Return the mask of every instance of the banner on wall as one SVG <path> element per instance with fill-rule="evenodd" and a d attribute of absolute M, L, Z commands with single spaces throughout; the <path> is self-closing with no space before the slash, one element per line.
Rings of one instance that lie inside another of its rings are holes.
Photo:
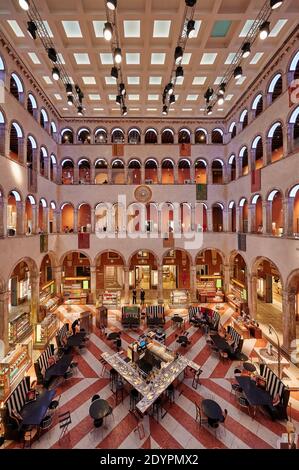
<path fill-rule="evenodd" d="M 261 189 L 261 169 L 257 169 L 259 170 L 253 170 L 251 173 L 251 193 L 262 190 Z"/>
<path fill-rule="evenodd" d="M 112 144 L 112 156 L 115 157 L 123 157 L 124 155 L 124 145 L 119 143 L 116 143 Z"/>
<path fill-rule="evenodd" d="M 90 247 L 90 234 L 88 233 L 84 233 L 78 233 L 78 249 L 89 249 Z"/>
<path fill-rule="evenodd" d="M 48 251 L 48 235 L 46 234 L 40 234 L 40 253 L 47 253 Z"/>
<path fill-rule="evenodd" d="M 298 104 L 299 100 L 299 80 L 297 79 L 291 82 L 288 88 L 289 103 L 289 107 L 291 107 L 295 104 Z"/>
<path fill-rule="evenodd" d="M 189 143 L 181 143 L 180 146 L 180 156 L 187 156 L 185 157 L 191 156 L 191 144 Z"/>
<path fill-rule="evenodd" d="M 240 233 L 238 233 L 238 250 L 246 252 L 246 234 Z"/>
<path fill-rule="evenodd" d="M 207 185 L 205 184 L 196 184 L 196 200 L 199 201 L 206 201 L 207 199 Z"/>

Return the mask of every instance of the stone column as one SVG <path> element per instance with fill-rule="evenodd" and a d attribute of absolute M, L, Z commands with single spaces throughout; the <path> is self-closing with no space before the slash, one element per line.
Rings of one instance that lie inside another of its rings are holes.
<path fill-rule="evenodd" d="M 293 152 L 294 150 L 294 141 L 293 137 L 294 133 L 294 124 L 292 123 L 288 123 L 287 134 L 288 145 L 287 148 L 287 154 L 289 154 Z M 1 142 L 1 137 L 0 140 Z"/>
<path fill-rule="evenodd" d="M 3 348 L 4 350 L 2 352 L 4 357 L 8 352 L 9 350 L 9 338 L 8 334 L 9 314 L 8 308 L 10 295 L 9 292 L 3 292 L 1 293 L 0 294 L 0 338 L 3 342 Z M 1 349 L 0 351 L 0 360 L 1 358 Z"/>
<path fill-rule="evenodd" d="M 39 305 L 39 274 L 30 274 L 31 292 L 31 323 L 34 325 L 38 323 Z"/>
<path fill-rule="evenodd" d="M 238 206 L 236 206 L 236 232 L 242 232 L 243 227 L 240 225 L 242 225 L 241 222 L 242 207 Z"/>
<path fill-rule="evenodd" d="M 267 166 L 270 162 L 271 164 L 272 154 L 272 138 L 266 137 L 263 142 L 263 149 L 264 153 L 263 154 L 263 162 L 264 166 Z"/>
<path fill-rule="evenodd" d="M 53 267 L 53 277 L 55 282 L 56 290 L 56 294 L 59 296 L 63 295 L 62 294 L 62 266 L 55 266 L 57 267 Z"/>
<path fill-rule="evenodd" d="M 283 341 L 282 348 L 287 354 L 291 354 L 295 345 L 296 337 L 296 326 L 295 303 L 295 294 L 293 291 L 289 291 L 283 290 L 282 295 L 282 301 L 283 323 Z"/>
<path fill-rule="evenodd" d="M 25 141 L 24 137 L 19 137 L 18 140 L 18 161 L 23 164 L 25 160 Z"/>
<path fill-rule="evenodd" d="M 7 218 L 7 201 L 3 196 L 2 201 L 0 201 L 0 238 L 5 237 L 7 234 L 6 220 Z"/>
<path fill-rule="evenodd" d="M 176 163 L 174 166 L 173 172 L 174 170 L 174 184 L 178 184 L 179 178 L 178 170 L 178 166 Z"/>
<path fill-rule="evenodd" d="M 74 233 L 78 233 L 78 209 L 76 208 L 74 208 Z"/>
<path fill-rule="evenodd" d="M 294 198 L 290 198 L 286 197 L 283 201 L 283 205 L 284 225 L 283 229 L 284 231 L 284 236 L 292 236 L 294 232 L 293 227 L 293 218 L 294 202 Z"/>
<path fill-rule="evenodd" d="M 32 208 L 32 234 L 36 234 L 37 233 L 38 223 L 38 205 L 35 204 L 31 206 Z"/>
<path fill-rule="evenodd" d="M 223 230 L 224 232 L 228 232 L 229 230 L 229 210 L 225 210 L 224 208 L 223 213 Z"/>
<path fill-rule="evenodd" d="M 108 170 L 108 184 L 112 184 L 112 169 L 109 165 Z"/>
<path fill-rule="evenodd" d="M 90 168 L 90 184 L 95 184 L 95 168 L 93 164 L 92 164 Z"/>
<path fill-rule="evenodd" d="M 163 304 L 164 303 L 163 290 L 163 267 L 164 266 L 160 265 L 158 267 L 158 302 L 159 304 Z"/>
<path fill-rule="evenodd" d="M 223 267 L 223 281 L 224 285 L 223 286 L 224 293 L 226 296 L 229 292 L 230 288 L 229 289 L 230 281 L 230 268 L 229 264 L 224 264 Z"/>
<path fill-rule="evenodd" d="M 79 168 L 75 167 L 74 168 L 73 184 L 78 184 L 79 182 Z"/>
<path fill-rule="evenodd" d="M 270 212 L 271 208 L 268 206 L 270 206 L 269 201 L 263 201 L 262 203 L 263 221 L 263 233 L 265 234 L 269 234 L 271 233 L 270 228 Z"/>
<path fill-rule="evenodd" d="M 44 208 L 43 209 L 43 231 L 46 233 L 50 232 L 49 231 L 49 211 L 48 207 Z"/>
<path fill-rule="evenodd" d="M 24 235 L 24 219 L 25 205 L 26 204 L 21 201 L 17 201 L 16 204 L 16 234 L 19 235 Z"/>
<path fill-rule="evenodd" d="M 124 301 L 127 306 L 130 302 L 129 295 L 129 267 L 125 266 L 124 269 Z"/>
<path fill-rule="evenodd" d="M 94 304 L 96 300 L 96 266 L 90 266 L 90 291 L 91 297 L 90 301 Z"/>
<path fill-rule="evenodd" d="M 257 228 L 255 222 L 255 216 L 256 206 L 255 204 L 252 204 L 248 205 L 248 233 L 253 233 L 257 231 Z"/>
<path fill-rule="evenodd" d="M 282 158 L 283 158 L 287 157 L 288 153 L 288 126 L 285 124 L 282 129 L 283 137 L 283 154 Z"/>
<path fill-rule="evenodd" d="M 45 157 L 47 158 L 44 158 L 44 177 L 48 179 L 49 179 L 49 159 L 50 161 L 49 157 Z"/>
<path fill-rule="evenodd" d="M 193 265 L 190 270 L 190 279 L 191 295 L 191 299 L 190 299 L 192 303 L 196 303 L 197 301 L 197 286 L 196 271 L 196 267 L 197 266 Z"/>
<path fill-rule="evenodd" d="M 190 169 L 190 179 L 193 184 L 195 181 L 195 169 L 194 164 L 191 160 Z"/>
<path fill-rule="evenodd" d="M 213 230 L 213 224 L 212 209 L 207 209 L 207 230 L 210 232 L 214 231 Z"/>
<path fill-rule="evenodd" d="M 1 124 L 3 125 L 0 125 L 0 155 L 7 155 L 5 147 L 6 147 L 6 132 L 5 125 Z"/>
<path fill-rule="evenodd" d="M 91 233 L 95 233 L 95 208 L 92 208 L 91 211 Z"/>
<path fill-rule="evenodd" d="M 257 314 L 257 275 L 255 274 L 251 274 L 250 276 L 249 274 L 248 285 L 248 303 L 250 315 L 252 319 L 255 319 Z"/>
<path fill-rule="evenodd" d="M 125 162 L 124 171 L 124 179 L 125 183 L 123 184 L 127 184 L 129 183 L 128 178 L 128 168 L 126 163 Z"/>
<path fill-rule="evenodd" d="M 145 180 L 145 167 L 143 161 L 141 164 L 141 184 L 144 184 Z"/>
<path fill-rule="evenodd" d="M 158 184 L 162 184 L 162 168 L 161 164 L 158 164 L 157 169 L 157 178 Z"/>
<path fill-rule="evenodd" d="M 54 212 L 54 217 L 56 220 L 56 233 L 61 233 L 63 227 L 62 226 L 62 212 L 58 207 Z"/>
<path fill-rule="evenodd" d="M 195 225 L 196 213 L 196 209 L 195 204 L 192 204 L 191 209 L 191 231 L 195 231 Z"/>

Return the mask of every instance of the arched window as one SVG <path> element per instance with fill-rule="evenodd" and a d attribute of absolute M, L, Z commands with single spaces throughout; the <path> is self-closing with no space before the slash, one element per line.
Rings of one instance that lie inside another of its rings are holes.
<path fill-rule="evenodd" d="M 91 232 L 91 209 L 90 205 L 86 203 L 83 203 L 79 205 L 78 210 L 78 230 L 81 232 Z"/>
<path fill-rule="evenodd" d="M 257 170 L 263 167 L 263 144 L 261 136 L 257 136 L 253 141 L 252 143 L 253 155 L 253 168 Z"/>
<path fill-rule="evenodd" d="M 253 115 L 255 119 L 259 114 L 261 114 L 263 110 L 263 97 L 261 93 L 257 95 L 253 101 L 252 105 Z"/>
<path fill-rule="evenodd" d="M 98 159 L 95 163 L 95 183 L 98 184 L 107 184 L 108 182 L 108 166 L 106 160 L 102 159 Z"/>
<path fill-rule="evenodd" d="M 197 128 L 195 132 L 195 144 L 207 144 L 207 137 L 208 135 L 206 130 L 202 128 Z"/>
<path fill-rule="evenodd" d="M 35 115 L 34 112 L 34 110 L 37 110 L 37 103 L 35 97 L 30 93 L 28 94 L 27 103 L 27 109 L 29 113 L 33 116 Z"/>
<path fill-rule="evenodd" d="M 270 104 L 272 103 L 281 95 L 282 91 L 282 75 L 279 73 L 274 76 L 270 83 L 268 90 Z"/>
<path fill-rule="evenodd" d="M 212 144 L 223 144 L 223 131 L 220 129 L 213 129 L 211 139 Z"/>
<path fill-rule="evenodd" d="M 236 136 L 237 126 L 236 128 L 236 123 L 234 122 L 232 122 L 229 128 L 229 131 L 231 135 L 231 139 L 232 139 Z"/>
<path fill-rule="evenodd" d="M 283 235 L 283 199 L 282 194 L 279 190 L 273 189 L 269 194 L 267 199 L 269 203 L 270 217 L 271 225 L 270 229 L 270 233 L 274 236 L 278 236 L 279 237 Z"/>
<path fill-rule="evenodd" d="M 162 184 L 174 184 L 174 164 L 172 160 L 170 159 L 164 159 L 161 166 L 162 170 Z"/>
<path fill-rule="evenodd" d="M 268 133 L 268 138 L 270 138 L 271 146 L 271 162 L 274 162 L 280 160 L 283 156 L 283 134 L 282 127 L 280 122 L 275 122 L 271 127 Z"/>
<path fill-rule="evenodd" d="M 125 174 L 124 165 L 123 161 L 119 159 L 114 159 L 111 166 L 112 168 L 112 180 L 113 184 L 124 184 L 126 183 L 125 178 Z"/>
<path fill-rule="evenodd" d="M 61 232 L 67 233 L 74 232 L 75 227 L 74 226 L 74 208 L 72 204 L 70 203 L 63 203 L 61 207 Z"/>
<path fill-rule="evenodd" d="M 50 130 L 51 135 L 53 138 L 54 134 L 58 133 L 57 132 L 57 127 L 55 122 L 53 121 L 51 121 Z"/>
<path fill-rule="evenodd" d="M 291 137 L 293 145 L 292 146 L 293 150 L 299 148 L 299 105 L 293 112 L 289 120 L 289 122 L 293 127 L 293 131 Z"/>
<path fill-rule="evenodd" d="M 50 159 L 50 180 L 53 181 L 55 180 L 56 174 L 57 164 L 57 160 L 54 154 L 51 154 Z"/>
<path fill-rule="evenodd" d="M 33 211 L 34 210 L 33 206 L 36 206 L 36 201 L 33 195 L 28 195 L 25 201 L 25 214 L 24 212 L 25 220 L 25 231 L 26 235 L 32 235 L 34 230 L 35 230 L 35 227 L 33 227 L 33 220 L 34 222 Z"/>
<path fill-rule="evenodd" d="M 290 82 L 293 80 L 299 79 L 299 51 L 297 51 L 293 58 L 292 58 L 289 70 L 290 71 L 289 82 Z"/>
<path fill-rule="evenodd" d="M 236 205 L 234 201 L 230 201 L 228 206 L 229 212 L 229 224 L 228 231 L 235 232 L 236 232 Z"/>
<path fill-rule="evenodd" d="M 262 199 L 260 195 L 259 194 L 255 194 L 252 198 L 251 203 L 253 207 L 254 212 L 252 216 L 252 221 L 251 232 L 253 233 L 257 233 L 259 234 L 263 232 L 263 212 Z"/>
<path fill-rule="evenodd" d="M 222 160 L 218 159 L 214 159 L 212 163 L 212 184 L 223 184 L 223 164 Z"/>
<path fill-rule="evenodd" d="M 66 159 L 61 162 L 61 170 L 62 168 L 61 174 L 62 184 L 73 184 L 74 182 L 74 164 L 72 160 L 70 159 Z"/>
<path fill-rule="evenodd" d="M 18 75 L 16 73 L 12 73 L 11 75 L 10 82 L 10 92 L 20 103 L 22 100 L 22 96 L 24 92 L 24 90 L 22 82 Z"/>
<path fill-rule="evenodd" d="M 181 184 L 189 184 L 191 183 L 190 166 L 190 161 L 187 159 L 183 159 L 185 158 L 181 159 L 180 159 L 178 163 L 178 183 Z"/>
<path fill-rule="evenodd" d="M 162 144 L 174 144 L 174 132 L 170 129 L 165 129 L 162 131 L 161 140 Z"/>
<path fill-rule="evenodd" d="M 3 155 L 5 154 L 5 142 L 6 138 L 5 134 L 5 129 L 6 121 L 4 113 L 0 110 L 0 136 L 1 134 L 0 143 L 0 154 Z M 1 55 L 0 58 L 1 60 Z"/>
<path fill-rule="evenodd" d="M 158 183 L 157 164 L 156 160 L 149 158 L 145 163 L 145 184 L 156 184 Z"/>
<path fill-rule="evenodd" d="M 138 129 L 134 128 L 132 129 L 130 129 L 128 133 L 128 143 L 131 144 L 140 144 L 141 139 L 140 132 Z"/>
<path fill-rule="evenodd" d="M 190 143 L 191 141 L 191 134 L 189 130 L 184 128 L 179 130 L 178 141 L 179 144 L 184 143 Z"/>
<path fill-rule="evenodd" d="M 90 184 L 90 163 L 88 159 L 84 158 L 83 158 L 78 161 L 79 176 L 79 184 Z"/>
<path fill-rule="evenodd" d="M 207 164 L 205 160 L 201 159 L 197 159 L 194 165 L 195 169 L 195 179 L 197 184 L 206 184 L 207 180 Z"/>
<path fill-rule="evenodd" d="M 7 218 L 6 222 L 7 230 L 7 235 L 10 236 L 15 236 L 20 230 L 21 232 L 21 226 L 23 222 L 23 220 L 18 220 L 17 213 L 17 204 L 21 202 L 21 197 L 19 193 L 15 190 L 13 190 L 8 194 L 7 205 Z"/>
<path fill-rule="evenodd" d="M 151 128 L 152 129 L 147 129 L 145 133 L 145 144 L 157 144 L 158 139 L 157 138 L 157 131 L 155 129 Z"/>
<path fill-rule="evenodd" d="M 223 230 L 223 211 L 224 207 L 223 204 L 219 203 L 215 203 L 212 207 L 212 217 L 213 231 L 216 232 L 222 232 Z"/>
<path fill-rule="evenodd" d="M 231 155 L 228 161 L 230 174 L 230 181 L 232 181 L 236 180 L 236 159 L 235 155 Z"/>
<path fill-rule="evenodd" d="M 46 166 L 45 162 L 48 156 L 47 151 L 45 148 L 46 147 L 41 147 L 40 152 L 40 172 L 41 176 L 46 176 Z"/>
<path fill-rule="evenodd" d="M 0 54 L 0 79 L 4 84 L 5 80 L 5 65 L 3 59 Z"/>
<path fill-rule="evenodd" d="M 247 127 L 248 123 L 248 112 L 245 108 L 245 111 L 244 109 L 240 116 L 240 122 L 242 125 L 242 130 L 243 130 Z"/>
<path fill-rule="evenodd" d="M 64 144 L 73 144 L 73 131 L 71 129 L 67 128 L 61 131 L 61 143 Z"/>
<path fill-rule="evenodd" d="M 140 184 L 141 182 L 141 166 L 139 161 L 135 159 L 131 159 L 128 165 L 128 183 L 131 184 Z"/>
<path fill-rule="evenodd" d="M 239 207 L 240 227 L 240 231 L 244 233 L 248 233 L 248 203 L 246 199 L 247 198 L 241 198 L 240 202 L 239 203 Z"/>
<path fill-rule="evenodd" d="M 125 139 L 123 130 L 119 128 L 116 128 L 112 130 L 112 132 L 111 139 L 112 143 L 124 143 Z"/>
<path fill-rule="evenodd" d="M 98 144 L 106 144 L 108 139 L 107 137 L 107 133 L 105 129 L 100 128 L 95 131 L 95 143 Z"/>
<path fill-rule="evenodd" d="M 292 208 L 291 206 L 292 221 L 291 223 L 292 225 L 288 231 L 290 233 L 297 237 L 299 236 L 299 183 L 292 188 L 291 189 L 289 193 L 289 197 L 291 204 Z"/>
<path fill-rule="evenodd" d="M 249 171 L 248 160 L 248 151 L 246 146 L 243 146 L 240 151 L 239 156 L 240 160 L 241 158 L 242 166 L 242 176 L 247 175 Z"/>
<path fill-rule="evenodd" d="M 91 142 L 91 135 L 90 130 L 86 128 L 79 129 L 77 139 L 79 144 L 90 144 Z"/>
<path fill-rule="evenodd" d="M 40 114 L 40 122 L 41 126 L 45 129 L 47 126 L 48 121 L 48 119 L 49 121 L 47 112 L 43 109 L 41 109 Z"/>
<path fill-rule="evenodd" d="M 21 152 L 22 150 L 21 146 L 20 141 L 23 137 L 23 132 L 19 124 L 15 122 L 12 122 L 10 132 L 10 148 L 9 146 L 10 152 L 10 158 L 11 158 L 18 161 L 21 156 Z"/>

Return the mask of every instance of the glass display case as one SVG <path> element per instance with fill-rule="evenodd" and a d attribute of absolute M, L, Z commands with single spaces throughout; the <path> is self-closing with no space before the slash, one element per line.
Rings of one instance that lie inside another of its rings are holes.
<path fill-rule="evenodd" d="M 189 296 L 187 291 L 185 290 L 173 290 L 170 295 L 170 306 L 174 308 L 179 307 L 186 307 L 189 301 Z"/>
<path fill-rule="evenodd" d="M 0 401 L 4 401 L 8 397 L 11 392 L 21 380 L 24 377 L 25 373 L 31 365 L 32 349 L 32 343 L 31 341 L 27 344 L 17 344 L 4 358 L 0 360 Z"/>
<path fill-rule="evenodd" d="M 115 307 L 119 306 L 121 302 L 121 291 L 105 291 L 102 295 L 102 305 L 106 307 L 112 306 Z"/>
<path fill-rule="evenodd" d="M 30 322 L 30 312 L 22 312 L 10 319 L 8 327 L 9 341 L 10 344 L 14 344 L 19 342 L 31 334 L 32 330 L 32 326 Z"/>
<path fill-rule="evenodd" d="M 47 345 L 58 329 L 59 323 L 56 314 L 48 314 L 42 322 L 35 325 L 34 334 L 34 349 L 44 349 Z"/>

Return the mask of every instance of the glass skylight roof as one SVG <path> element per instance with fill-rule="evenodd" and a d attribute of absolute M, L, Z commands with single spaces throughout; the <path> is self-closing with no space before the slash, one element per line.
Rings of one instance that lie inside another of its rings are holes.
<path fill-rule="evenodd" d="M 169 37 L 170 25 L 171 27 L 171 21 L 169 20 L 155 20 L 154 23 L 153 32 L 153 36 L 154 38 L 163 37 Z"/>
<path fill-rule="evenodd" d="M 101 21 L 95 20 L 93 22 L 93 26 L 95 35 L 97 38 L 101 38 L 103 37 L 103 33 L 104 25 L 105 21 Z"/>
<path fill-rule="evenodd" d="M 193 79 L 192 85 L 204 85 L 205 82 L 207 77 L 205 77 L 195 76 Z"/>
<path fill-rule="evenodd" d="M 100 58 L 103 65 L 110 64 L 112 65 L 113 63 L 113 58 L 112 53 L 100 53 Z"/>
<path fill-rule="evenodd" d="M 214 64 L 215 61 L 217 56 L 217 53 L 204 53 L 202 56 L 200 63 L 202 65 L 210 65 Z"/>
<path fill-rule="evenodd" d="M 250 64 L 257 64 L 264 54 L 263 52 L 260 52 L 256 53 L 252 59 L 251 58 Z"/>
<path fill-rule="evenodd" d="M 139 38 L 140 36 L 140 20 L 126 20 L 123 22 L 124 26 L 124 36 L 127 38 Z"/>
<path fill-rule="evenodd" d="M 62 23 L 65 33 L 68 38 L 81 38 L 82 36 L 82 34 L 80 26 L 79 21 L 67 21 L 63 20 Z"/>
<path fill-rule="evenodd" d="M 158 76 L 150 76 L 149 79 L 149 84 L 152 85 L 160 85 L 162 82 L 162 77 Z"/>
<path fill-rule="evenodd" d="M 90 64 L 90 62 L 89 55 L 86 53 L 74 53 L 74 57 L 77 64 L 80 65 L 85 65 Z"/>
<path fill-rule="evenodd" d="M 140 64 L 140 53 L 126 53 L 126 63 L 129 65 L 136 65 Z"/>
<path fill-rule="evenodd" d="M 84 84 L 87 85 L 94 85 L 96 84 L 96 80 L 95 77 L 91 76 L 83 76 L 82 79 Z"/>
<path fill-rule="evenodd" d="M 7 20 L 8 23 L 17 37 L 25 37 L 25 36 L 22 30 L 16 20 Z"/>
<path fill-rule="evenodd" d="M 151 56 L 151 64 L 156 65 L 163 65 L 165 61 L 165 58 L 166 54 L 164 53 L 152 53 Z"/>
<path fill-rule="evenodd" d="M 29 52 L 28 55 L 33 63 L 34 64 L 41 64 L 41 63 L 37 55 L 35 55 L 37 54 L 33 52 Z"/>
<path fill-rule="evenodd" d="M 128 75 L 127 80 L 128 85 L 139 85 L 140 83 L 140 77 L 138 76 L 129 76 Z"/>

